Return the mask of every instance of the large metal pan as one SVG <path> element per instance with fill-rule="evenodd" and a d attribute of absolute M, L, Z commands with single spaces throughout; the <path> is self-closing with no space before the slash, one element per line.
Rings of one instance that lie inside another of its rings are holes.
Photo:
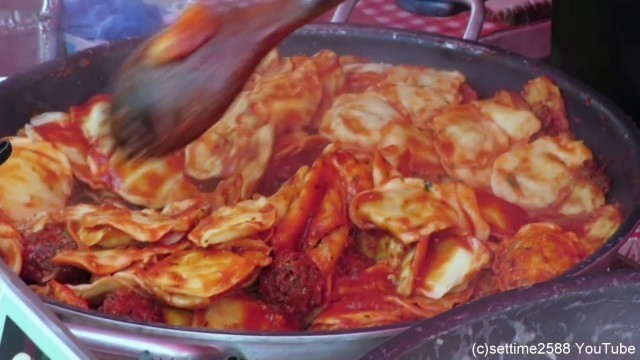
<path fill-rule="evenodd" d="M 613 184 L 609 200 L 618 202 L 626 215 L 621 227 L 600 250 L 564 275 L 569 276 L 606 268 L 619 247 L 634 228 L 639 217 L 640 183 L 640 132 L 629 118 L 601 95 L 546 65 L 467 41 L 411 32 L 342 25 L 316 25 L 305 27 L 288 38 L 280 47 L 283 54 L 312 54 L 322 49 L 331 49 L 339 53 L 361 56 L 376 61 L 422 65 L 461 71 L 480 96 L 491 96 L 498 89 L 519 90 L 527 80 L 543 74 L 552 77 L 563 91 L 571 121 L 571 128 L 608 167 Z M 114 358 L 133 357 L 144 350 L 170 358 L 197 358 L 202 355 L 209 359 L 244 359 L 354 359 L 389 337 L 399 333 L 411 324 L 325 334 L 302 333 L 283 335 L 232 333 L 182 329 L 129 323 L 90 312 L 83 312 L 56 305 L 51 305 L 76 335 L 89 344 L 94 350 L 104 353 L 117 353 Z M 41 66 L 28 73 L 11 78 L 0 85 L 0 135 L 13 134 L 34 115 L 44 111 L 61 111 L 87 100 L 91 96 L 105 91 L 110 75 L 139 42 L 127 41 L 88 50 Z M 475 9 L 474 27 L 466 31 L 467 38 L 477 37 L 483 14 L 481 0 L 467 0 Z"/>
<path fill-rule="evenodd" d="M 639 351 L 640 337 L 640 314 L 636 310 L 640 302 L 640 272 L 623 270 L 555 280 L 530 288 L 520 289 L 481 300 L 455 309 L 405 331 L 363 356 L 360 360 L 392 360 L 445 359 L 468 360 L 476 358 L 499 359 L 523 358 L 532 359 L 560 359 L 567 360 L 636 358 Z M 499 350 L 498 345 L 507 345 Z"/>

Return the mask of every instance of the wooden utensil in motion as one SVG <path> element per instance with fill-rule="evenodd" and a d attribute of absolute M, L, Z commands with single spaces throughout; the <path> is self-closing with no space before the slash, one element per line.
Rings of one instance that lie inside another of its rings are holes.
<path fill-rule="evenodd" d="M 111 84 L 113 97 L 112 116 L 112 127 L 118 146 L 131 156 L 161 156 L 180 149 L 199 137 L 218 120 L 238 94 L 249 77 L 265 55 L 293 31 L 339 4 L 344 0 L 272 0 L 238 8 L 225 10 L 209 4 L 199 3 L 187 9 L 175 23 L 140 46 L 115 75 Z"/>

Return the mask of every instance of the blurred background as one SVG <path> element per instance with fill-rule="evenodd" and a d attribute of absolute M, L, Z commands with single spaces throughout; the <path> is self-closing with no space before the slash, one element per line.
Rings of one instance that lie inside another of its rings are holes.
<path fill-rule="evenodd" d="M 509 50 L 530 58 L 546 61 L 603 92 L 636 118 L 640 118 L 640 73 L 635 70 L 635 64 L 640 63 L 640 15 L 640 0 L 486 0 L 487 14 L 479 42 Z M 0 0 L 0 80 L 28 69 L 44 61 L 117 40 L 150 35 L 160 30 L 178 16 L 193 0 Z M 468 9 L 449 0 L 360 0 L 348 23 L 426 32 L 461 38 L 469 18 Z M 242 6 L 243 2 L 268 0 L 205 0 Z M 316 22 L 328 22 L 331 18 L 329 13 Z"/>
<path fill-rule="evenodd" d="M 105 43 L 128 38 L 151 35 L 176 18 L 187 5 L 196 0 L 0 0 L 0 75 L 5 77 L 25 70 L 40 62 Z M 488 15 L 483 30 L 482 41 L 518 52 L 530 57 L 541 58 L 549 56 L 550 46 L 550 16 L 551 0 L 488 0 Z M 455 37 L 462 37 L 468 18 L 468 9 L 445 0 L 360 0 L 348 22 L 352 23 L 428 32 Z M 242 0 L 216 0 L 241 5 Z M 317 22 L 327 22 L 330 18 L 328 14 Z"/>

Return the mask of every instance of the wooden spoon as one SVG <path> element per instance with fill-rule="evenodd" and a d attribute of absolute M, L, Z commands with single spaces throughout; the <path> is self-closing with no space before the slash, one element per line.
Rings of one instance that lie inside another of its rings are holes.
<path fill-rule="evenodd" d="M 197 4 L 187 9 L 176 22 L 141 45 L 116 73 L 111 83 L 113 96 L 112 117 L 112 127 L 118 146 L 131 156 L 161 156 L 180 149 L 199 137 L 221 117 L 265 55 L 293 31 L 342 2 L 344 0 L 274 0 L 245 7 L 225 10 L 212 5 Z"/>

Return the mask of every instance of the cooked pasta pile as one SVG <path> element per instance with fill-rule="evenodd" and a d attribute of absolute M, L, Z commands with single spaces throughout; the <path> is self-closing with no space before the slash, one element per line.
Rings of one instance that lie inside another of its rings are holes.
<path fill-rule="evenodd" d="M 323 51 L 311 56 L 281 57 L 275 50 L 266 57 L 222 119 L 182 151 L 163 158 L 129 160 L 115 148 L 109 125 L 110 96 L 100 95 L 65 112 L 36 115 L 11 141 L 15 153 L 0 169 L 0 253 L 7 264 L 39 294 L 51 300 L 136 321 L 243 331 L 337 330 L 370 327 L 427 318 L 479 297 L 544 281 L 561 274 L 598 249 L 617 229 L 623 216 L 617 205 L 605 203 L 609 180 L 589 149 L 571 134 L 560 91 L 546 76 L 530 80 L 519 93 L 503 90 L 481 101 L 460 72 L 413 66 L 393 66 Z"/>

